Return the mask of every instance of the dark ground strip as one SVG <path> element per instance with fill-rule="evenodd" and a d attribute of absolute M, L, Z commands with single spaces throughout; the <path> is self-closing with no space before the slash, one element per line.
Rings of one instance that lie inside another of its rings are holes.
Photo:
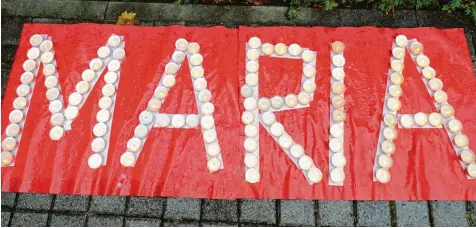
<path fill-rule="evenodd" d="M 219 200 L 149 197 L 122 197 L 22 194 L 2 192 L 1 207 L 1 226 L 8 226 L 250 226 L 416 226 L 476 226 L 476 202 L 418 201 L 322 201 L 300 200 Z M 389 27 L 414 27 L 429 26 L 443 28 L 460 27 L 464 28 L 474 66 L 476 62 L 476 26 L 470 22 L 468 18 L 458 14 L 452 15 L 440 12 L 404 10 L 397 11 L 395 17 L 388 16 L 376 11 L 357 9 L 338 9 L 327 12 L 311 9 L 302 9 L 299 17 L 294 21 L 289 21 L 284 18 L 285 7 L 186 5 L 129 2 L 42 0 L 2 0 L 2 49 L 1 56 L 2 98 L 17 47 L 22 28 L 24 23 L 61 23 L 66 24 L 86 22 L 103 23 L 114 23 L 120 13 L 126 10 L 132 10 L 138 14 L 140 25 L 153 26 L 163 26 L 176 24 L 190 26 L 206 26 L 221 25 L 229 27 L 248 26 L 274 26 L 281 25 L 304 26 L 366 26 Z"/>

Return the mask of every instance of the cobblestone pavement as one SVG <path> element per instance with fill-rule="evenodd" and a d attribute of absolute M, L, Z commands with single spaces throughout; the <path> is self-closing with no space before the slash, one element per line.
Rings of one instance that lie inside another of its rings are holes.
<path fill-rule="evenodd" d="M 120 197 L 25 194 L 1 192 L 1 226 L 251 226 L 402 226 L 476 226 L 476 202 L 418 201 L 322 201 L 300 200 L 213 200 L 198 199 L 147 197 Z M 2 97 L 16 50 L 23 23 L 77 23 L 82 22 L 113 23 L 121 11 L 130 10 L 138 13 L 141 25 L 158 26 L 175 24 L 201 26 L 222 25 L 229 27 L 267 25 L 332 26 L 361 26 L 370 25 L 382 27 L 412 27 L 429 26 L 445 28 L 450 27 L 464 27 L 473 62 L 476 63 L 476 26 L 465 17 L 429 11 L 398 10 L 394 18 L 376 11 L 364 10 L 340 9 L 327 12 L 310 9 L 302 9 L 299 18 L 294 21 L 287 21 L 284 17 L 285 7 L 261 7 L 185 5 L 129 2 L 45 0 L 4 0 L 1 7 L 2 13 L 2 48 L 1 57 Z"/>

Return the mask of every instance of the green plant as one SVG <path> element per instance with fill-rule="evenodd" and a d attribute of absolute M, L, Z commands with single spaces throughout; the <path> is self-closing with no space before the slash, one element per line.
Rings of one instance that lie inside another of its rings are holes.
<path fill-rule="evenodd" d="M 461 10 L 465 12 L 465 14 L 472 18 L 473 22 L 476 23 L 476 1 L 472 0 L 451 0 L 450 2 L 444 5 L 443 4 L 442 10 L 448 12 L 452 12 L 457 10 Z"/>

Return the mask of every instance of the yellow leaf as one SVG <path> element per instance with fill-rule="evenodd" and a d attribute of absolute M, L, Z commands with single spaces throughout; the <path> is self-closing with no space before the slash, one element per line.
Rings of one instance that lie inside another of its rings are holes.
<path fill-rule="evenodd" d="M 119 25 L 133 25 L 137 22 L 136 21 L 135 19 L 136 13 L 124 11 L 118 18 L 117 23 Z"/>

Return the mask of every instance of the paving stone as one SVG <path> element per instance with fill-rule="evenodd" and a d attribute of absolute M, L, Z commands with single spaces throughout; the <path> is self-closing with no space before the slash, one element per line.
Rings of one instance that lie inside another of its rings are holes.
<path fill-rule="evenodd" d="M 342 9 L 340 10 L 342 17 L 342 26 L 367 26 L 390 27 L 417 27 L 416 15 L 414 10 L 399 10 L 395 11 L 395 15 L 388 15 L 380 11 L 373 10 L 359 9 Z"/>
<path fill-rule="evenodd" d="M 238 208 L 236 200 L 204 200 L 203 209 L 203 214 L 202 218 L 205 220 L 215 221 L 238 222 Z"/>
<path fill-rule="evenodd" d="M 319 201 L 318 204 L 318 222 L 317 222 L 319 226 L 346 226 L 346 227 L 354 225 L 354 218 L 355 216 L 353 210 L 353 201 Z"/>
<path fill-rule="evenodd" d="M 8 44 L 9 45 L 18 45 L 20 37 L 21 32 L 23 28 L 23 24 L 26 23 L 30 22 L 30 18 L 16 17 L 7 17 L 2 15 L 1 30 L 1 41 L 2 45 Z M 2 13 L 3 15 L 3 11 L 2 9 Z M 2 6 L 3 8 L 3 3 Z"/>
<path fill-rule="evenodd" d="M 238 227 L 238 224 L 237 223 L 233 223 L 217 222 L 202 222 L 201 225 L 203 227 Z"/>
<path fill-rule="evenodd" d="M 164 227 L 197 227 L 199 226 L 199 222 L 197 221 L 168 221 L 163 223 Z"/>
<path fill-rule="evenodd" d="M 152 197 L 131 197 L 129 201 L 129 205 L 126 214 L 131 216 L 152 217 L 161 217 L 163 213 L 163 208 L 165 199 L 164 198 Z"/>
<path fill-rule="evenodd" d="M 473 61 L 476 60 L 476 53 L 475 46 L 473 42 L 473 36 L 471 32 L 467 29 L 465 29 L 465 34 L 468 46 L 469 51 L 472 59 Z"/>
<path fill-rule="evenodd" d="M 7 227 L 10 219 L 11 213 L 12 212 L 1 212 L 1 226 L 3 227 Z"/>
<path fill-rule="evenodd" d="M 2 63 L 2 67 L 12 68 L 11 67 L 14 60 L 17 48 L 17 46 L 15 45 L 2 45 L 1 57 Z"/>
<path fill-rule="evenodd" d="M 274 225 L 268 224 L 258 224 L 244 223 L 245 224 L 240 224 L 240 227 L 274 227 Z"/>
<path fill-rule="evenodd" d="M 87 226 L 94 227 L 119 227 L 123 225 L 123 217 L 117 216 L 107 216 L 96 215 L 92 216 L 89 216 L 87 222 Z"/>
<path fill-rule="evenodd" d="M 435 226 L 453 226 L 451 227 L 458 226 L 469 226 L 466 216 L 466 203 L 461 201 L 433 201 L 430 203 L 432 212 L 433 222 Z"/>
<path fill-rule="evenodd" d="M 167 200 L 167 204 L 165 213 L 164 218 L 167 219 L 190 219 L 199 220 L 200 218 L 200 203 L 201 205 L 200 199 L 182 198 L 168 198 Z"/>
<path fill-rule="evenodd" d="M 285 226 L 314 226 L 315 224 L 314 205 L 314 201 L 308 200 L 282 200 L 280 203 L 281 213 L 280 218 L 280 225 Z"/>
<path fill-rule="evenodd" d="M 274 200 L 244 200 L 241 204 L 241 216 L 240 221 L 246 223 L 255 223 L 276 224 L 276 204 Z"/>
<path fill-rule="evenodd" d="M 89 211 L 94 213 L 105 214 L 123 214 L 125 210 L 126 197 L 110 196 L 93 196 L 92 199 Z"/>
<path fill-rule="evenodd" d="M 475 26 L 472 22 L 470 18 L 466 16 L 461 13 L 457 12 L 448 13 L 440 11 L 425 11 L 418 10 L 416 13 L 418 26 L 432 27 L 445 28 L 449 28 L 464 27 L 469 29 L 474 32 L 476 31 Z"/>
<path fill-rule="evenodd" d="M 56 211 L 69 211 L 86 212 L 88 207 L 88 202 L 90 197 L 85 195 L 57 195 L 54 205 L 53 210 Z"/>
<path fill-rule="evenodd" d="M 9 15 L 22 16 L 48 18 L 84 18 L 103 19 L 107 6 L 107 1 L 73 1 L 51 0 L 34 1 L 28 0 L 4 0 L 2 3 L 2 10 L 6 11 Z"/>
<path fill-rule="evenodd" d="M 31 194 L 27 193 L 29 194 L 19 194 L 18 202 L 16 208 L 22 209 L 39 210 L 49 210 L 51 206 L 53 195 L 45 194 Z"/>
<path fill-rule="evenodd" d="M 62 19 L 58 18 L 33 18 L 32 21 L 34 23 L 39 23 L 54 24 L 58 24 L 62 23 Z"/>
<path fill-rule="evenodd" d="M 430 226 L 428 207 L 428 203 L 425 201 L 396 201 L 396 210 L 397 226 L 415 226 L 426 227 Z"/>
<path fill-rule="evenodd" d="M 50 226 L 57 227 L 81 227 L 85 226 L 86 216 L 84 215 L 55 215 L 55 214 L 51 216 Z"/>
<path fill-rule="evenodd" d="M 126 218 L 126 226 L 131 227 L 159 227 L 161 222 L 161 220 L 160 219 L 144 218 Z"/>
<path fill-rule="evenodd" d="M 11 208 L 14 206 L 14 202 L 17 194 L 16 193 L 6 192 L 1 192 L 1 205 L 3 209 L 3 207 L 7 207 Z M 4 80 L 3 75 L 3 71 L 2 73 L 2 88 L 3 88 Z M 2 90 L 2 95 L 3 93 L 3 89 Z"/>
<path fill-rule="evenodd" d="M 47 213 L 40 213 L 20 212 L 15 212 L 13 215 L 11 226 L 18 227 L 45 227 L 47 224 L 47 220 L 48 216 Z"/>
<path fill-rule="evenodd" d="M 1 94 L 2 100 L 5 93 L 5 91 L 7 84 L 10 72 L 10 68 L 2 67 L 1 70 Z M 9 199 L 5 202 L 10 202 L 8 201 L 12 199 Z M 3 204 L 3 198 L 2 200 L 2 206 Z"/>
<path fill-rule="evenodd" d="M 382 227 L 391 225 L 390 218 L 390 209 L 388 201 L 357 201 L 357 215 L 358 213 L 357 222 L 357 226 L 378 226 Z"/>
<path fill-rule="evenodd" d="M 470 213 L 472 217 L 472 224 L 469 225 L 476 226 L 476 201 L 472 201 L 474 202 L 469 202 L 469 204 L 470 208 L 469 206 Z"/>

